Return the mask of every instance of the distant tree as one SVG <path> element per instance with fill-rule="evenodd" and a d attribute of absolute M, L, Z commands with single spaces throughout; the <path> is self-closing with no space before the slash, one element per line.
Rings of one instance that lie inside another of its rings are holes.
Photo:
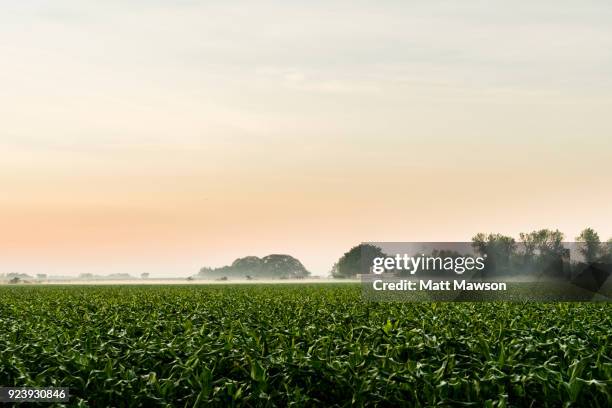
<path fill-rule="evenodd" d="M 514 238 L 500 234 L 491 234 L 477 233 L 472 239 L 472 246 L 477 254 L 487 257 L 489 265 L 497 267 L 504 266 L 508 266 L 516 248 L 516 242 Z"/>
<path fill-rule="evenodd" d="M 566 249 L 563 245 L 564 234 L 558 230 L 541 229 L 530 233 L 520 233 L 521 240 L 525 246 L 526 251 L 529 249 L 534 255 L 553 254 L 561 256 L 566 253 Z"/>
<path fill-rule="evenodd" d="M 240 274 L 251 273 L 255 275 L 261 274 L 264 269 L 264 263 L 262 259 L 256 256 L 246 256 L 241 258 L 237 258 L 231 265 L 230 270 L 229 269 L 230 274 Z"/>
<path fill-rule="evenodd" d="M 612 238 L 611 238 L 606 241 L 606 243 L 602 245 L 601 252 L 601 261 L 607 263 L 612 263 Z"/>
<path fill-rule="evenodd" d="M 194 277 L 190 276 L 188 278 L 187 276 L 187 281 L 193 281 L 194 279 Z"/>
<path fill-rule="evenodd" d="M 524 252 L 523 256 L 524 266 L 528 266 L 530 270 L 533 270 L 552 275 L 560 275 L 564 273 L 565 265 L 569 263 L 569 250 L 563 244 L 564 234 L 558 230 L 543 229 L 519 234 L 524 247 Z"/>
<path fill-rule="evenodd" d="M 150 273 L 144 272 L 146 273 L 141 273 L 141 278 L 144 279 L 148 279 L 150 275 Z"/>
<path fill-rule="evenodd" d="M 47 274 L 37 274 L 37 279 L 39 280 L 43 280 L 47 279 Z"/>
<path fill-rule="evenodd" d="M 289 255 L 277 254 L 272 254 L 261 258 L 261 266 L 260 273 L 266 276 L 278 277 L 283 276 L 290 278 L 303 278 L 309 276 L 310 273 L 299 260 Z"/>
<path fill-rule="evenodd" d="M 361 244 L 352 248 L 341 257 L 333 266 L 331 273 L 334 278 L 348 278 L 353 277 L 358 274 L 368 273 L 368 270 L 364 267 L 367 265 L 371 265 L 374 258 L 379 257 L 384 257 L 385 255 L 379 247 L 369 244 Z"/>
<path fill-rule="evenodd" d="M 576 237 L 576 241 L 580 243 L 579 251 L 584 257 L 585 262 L 590 263 L 594 262 L 598 260 L 601 254 L 601 242 L 598 234 L 591 228 L 587 228 L 582 231 L 578 237 Z"/>
<path fill-rule="evenodd" d="M 209 267 L 201 267 L 198 273 L 199 278 L 200 277 L 205 277 L 210 274 L 214 272 L 214 269 Z"/>
<path fill-rule="evenodd" d="M 32 276 L 29 275 L 24 273 L 8 273 L 7 276 L 8 279 L 17 278 L 18 278 L 21 280 L 27 280 L 32 279 Z"/>
<path fill-rule="evenodd" d="M 520 233 L 519 235 L 522 246 L 523 252 L 522 254 L 524 263 L 532 263 L 534 259 L 536 252 L 537 246 L 536 237 L 531 233 Z"/>

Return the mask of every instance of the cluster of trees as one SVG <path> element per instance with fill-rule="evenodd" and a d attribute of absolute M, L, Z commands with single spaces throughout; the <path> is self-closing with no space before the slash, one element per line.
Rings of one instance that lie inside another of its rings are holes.
<path fill-rule="evenodd" d="M 575 239 L 582 244 L 581 251 L 585 259 L 585 261 L 590 263 L 597 262 L 612 263 L 612 238 L 610 238 L 604 243 L 602 243 L 598 234 L 592 228 L 587 228 Z"/>
<path fill-rule="evenodd" d="M 348 278 L 353 277 L 358 274 L 364 273 L 366 265 L 372 265 L 373 259 L 379 257 L 387 256 L 383 253 L 382 249 L 377 246 L 369 244 L 361 244 L 352 248 L 341 257 L 333 266 L 331 272 L 332 277 L 337 278 Z"/>
<path fill-rule="evenodd" d="M 529 272 L 538 271 L 555 275 L 569 273 L 570 263 L 570 247 L 564 244 L 564 234 L 558 230 L 543 229 L 527 233 L 521 233 L 519 243 L 510 237 L 499 234 L 478 234 L 472 238 L 472 245 L 478 254 L 487 256 L 489 260 L 488 265 L 488 270 L 507 271 L 524 271 Z M 597 233 L 591 228 L 586 228 L 575 239 L 575 248 L 580 256 L 572 255 L 575 264 L 612 263 L 612 238 L 603 244 Z"/>
<path fill-rule="evenodd" d="M 230 277 L 251 279 L 252 278 L 303 278 L 309 276 L 310 273 L 299 260 L 289 255 L 272 254 L 261 258 L 254 256 L 249 256 L 237 259 L 230 265 L 217 268 L 202 267 L 196 277 L 201 279 L 222 278 Z"/>
<path fill-rule="evenodd" d="M 539 271 L 558 275 L 568 273 L 570 255 L 570 251 L 564 243 L 565 235 L 558 230 L 543 229 L 527 233 L 520 233 L 518 242 L 512 237 L 499 234 L 491 234 L 478 233 L 472 239 L 472 247 L 478 255 L 487 257 L 486 272 L 490 273 L 494 271 L 505 273 L 512 271 L 520 271 L 524 272 Z M 352 248 L 341 257 L 334 265 L 331 271 L 332 276 L 336 278 L 349 278 L 368 270 L 366 265 L 371 265 L 374 258 L 387 256 L 379 247 L 368 244 L 361 244 Z M 591 228 L 585 228 L 576 239 L 577 250 L 582 257 L 581 262 L 589 264 L 596 263 L 612 264 L 612 238 L 603 243 L 598 234 Z M 459 256 L 458 252 L 453 254 L 447 256 Z"/>
<path fill-rule="evenodd" d="M 57 276 L 57 275 L 49 277 L 49 275 L 42 273 L 37 274 L 34 276 L 23 273 L 8 273 L 5 275 L 0 273 L 0 282 L 4 281 L 15 284 L 18 283 L 38 283 L 53 280 L 53 281 L 70 280 L 75 279 L 67 276 Z M 81 273 L 78 277 L 78 279 L 85 280 L 125 280 L 134 279 L 132 276 L 126 273 L 118 273 L 106 275 L 100 275 L 89 273 Z M 149 273 L 142 273 L 140 278 L 145 279 L 149 278 Z"/>
<path fill-rule="evenodd" d="M 37 274 L 36 277 L 23 273 L 8 273 L 5 275 L 0 273 L 0 281 L 6 280 L 10 283 L 17 283 L 37 281 L 42 281 L 47 279 L 47 274 Z"/>

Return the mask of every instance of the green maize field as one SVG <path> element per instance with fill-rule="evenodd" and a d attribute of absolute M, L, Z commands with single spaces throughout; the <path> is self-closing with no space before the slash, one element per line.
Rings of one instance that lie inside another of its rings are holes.
<path fill-rule="evenodd" d="M 62 386 L 71 388 L 71 406 L 374 406 L 571 406 L 612 407 L 612 306 L 608 303 L 369 303 L 362 300 L 360 285 L 337 284 L 167 286 L 0 286 L 0 386 Z"/>

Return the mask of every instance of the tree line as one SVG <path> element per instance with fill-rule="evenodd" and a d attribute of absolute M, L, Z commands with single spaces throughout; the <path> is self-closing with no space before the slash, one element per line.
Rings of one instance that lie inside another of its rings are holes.
<path fill-rule="evenodd" d="M 487 272 L 497 271 L 503 273 L 510 273 L 518 271 L 527 272 L 537 271 L 555 275 L 567 274 L 572 266 L 570 262 L 570 249 L 564 244 L 565 236 L 560 230 L 542 229 L 526 233 L 520 233 L 518 241 L 512 237 L 497 233 L 478 233 L 471 240 L 472 248 L 477 255 L 487 257 Z M 387 256 L 379 247 L 369 244 L 360 244 L 352 248 L 342 256 L 332 267 L 331 274 L 334 278 L 349 278 L 365 272 L 364 265 L 371 264 L 374 258 Z M 575 239 L 577 251 L 582 257 L 574 263 L 589 264 L 597 263 L 612 264 L 612 237 L 604 242 L 600 238 L 597 232 L 591 228 L 585 228 Z M 453 257 L 463 255 L 449 251 L 439 251 L 437 255 L 449 256 Z"/>

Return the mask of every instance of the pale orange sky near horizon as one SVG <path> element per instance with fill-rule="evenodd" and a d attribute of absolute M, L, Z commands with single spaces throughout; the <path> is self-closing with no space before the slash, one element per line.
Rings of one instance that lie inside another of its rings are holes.
<path fill-rule="evenodd" d="M 97 2 L 64 0 L 27 2 L 0 6 L 0 118 L 0 272 L 46 273 L 72 275 L 82 273 L 151 272 L 153 276 L 188 276 L 203 266 L 222 266 L 240 256 L 285 253 L 298 257 L 314 274 L 326 275 L 339 256 L 361 241 L 468 241 L 476 232 L 498 232 L 513 236 L 540 228 L 559 228 L 570 241 L 587 225 L 598 231 L 602 239 L 612 238 L 612 120 L 612 7 L 604 2 L 519 2 L 505 8 L 482 2 L 381 3 L 325 2 L 287 4 L 263 1 L 255 10 L 246 3 Z"/>

